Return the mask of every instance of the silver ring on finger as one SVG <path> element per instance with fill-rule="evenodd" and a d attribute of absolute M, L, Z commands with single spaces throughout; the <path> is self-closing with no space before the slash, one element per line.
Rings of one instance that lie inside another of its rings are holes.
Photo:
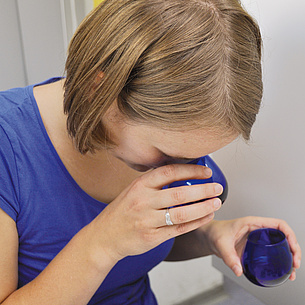
<path fill-rule="evenodd" d="M 171 222 L 171 218 L 169 212 L 169 208 L 167 208 L 165 215 L 166 225 L 170 226 L 174 225 L 172 221 Z"/>

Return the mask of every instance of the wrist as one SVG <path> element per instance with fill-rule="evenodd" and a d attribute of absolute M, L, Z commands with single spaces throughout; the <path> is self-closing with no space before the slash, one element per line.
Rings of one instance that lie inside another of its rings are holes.
<path fill-rule="evenodd" d="M 98 230 L 95 225 L 93 220 L 93 222 L 89 224 L 80 231 L 86 241 L 86 248 L 88 261 L 92 266 L 98 270 L 103 271 L 109 269 L 109 272 L 113 267 L 119 260 L 123 258 L 116 253 L 112 248 L 112 244 L 107 241 L 102 235 L 103 235 L 102 231 Z"/>

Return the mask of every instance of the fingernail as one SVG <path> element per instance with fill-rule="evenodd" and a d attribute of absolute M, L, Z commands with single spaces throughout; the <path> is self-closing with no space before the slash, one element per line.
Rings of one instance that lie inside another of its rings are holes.
<path fill-rule="evenodd" d="M 297 267 L 295 268 L 299 269 L 301 266 L 301 260 L 298 260 L 297 263 Z"/>
<path fill-rule="evenodd" d="M 215 192 L 220 193 L 222 193 L 223 189 L 221 185 L 220 184 L 216 184 L 215 187 Z"/>
<path fill-rule="evenodd" d="M 215 209 L 219 209 L 221 205 L 221 202 L 219 198 L 218 198 L 214 200 L 214 205 Z"/>
<path fill-rule="evenodd" d="M 242 268 L 238 265 L 234 265 L 232 269 L 234 273 L 238 276 L 241 275 L 242 271 Z"/>
<path fill-rule="evenodd" d="M 209 177 L 212 175 L 212 170 L 210 168 L 206 167 L 204 169 L 204 174 Z"/>

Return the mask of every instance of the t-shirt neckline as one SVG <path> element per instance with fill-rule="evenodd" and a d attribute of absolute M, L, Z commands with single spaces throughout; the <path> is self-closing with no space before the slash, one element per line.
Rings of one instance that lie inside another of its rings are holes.
<path fill-rule="evenodd" d="M 55 148 L 48 134 L 43 122 L 33 91 L 34 87 L 43 85 L 53 83 L 62 79 L 62 77 L 55 77 L 47 80 L 43 82 L 28 86 L 28 95 L 30 99 L 32 104 L 41 130 L 49 148 L 57 163 L 66 177 L 74 187 L 78 193 L 88 201 L 94 204 L 101 204 L 106 206 L 107 204 L 98 200 L 91 196 L 82 189 L 71 175 L 65 166 Z"/>

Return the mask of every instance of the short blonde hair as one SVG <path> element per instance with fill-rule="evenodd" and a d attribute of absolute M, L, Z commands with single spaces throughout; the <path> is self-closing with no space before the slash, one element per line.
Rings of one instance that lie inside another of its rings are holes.
<path fill-rule="evenodd" d="M 217 130 L 225 134 L 238 133 L 248 140 L 259 109 L 262 95 L 261 54 L 261 36 L 257 23 L 245 12 L 238 0 L 105 0 L 87 17 L 79 27 L 70 43 L 66 65 L 64 108 L 67 118 L 67 128 L 81 153 L 107 147 L 111 142 L 103 125 L 102 118 L 113 102 L 117 101 L 119 109 L 125 117 L 133 121 L 148 124 L 172 130 L 199 128 L 208 128 Z M 96 79 L 101 70 L 104 76 L 97 85 Z"/>

